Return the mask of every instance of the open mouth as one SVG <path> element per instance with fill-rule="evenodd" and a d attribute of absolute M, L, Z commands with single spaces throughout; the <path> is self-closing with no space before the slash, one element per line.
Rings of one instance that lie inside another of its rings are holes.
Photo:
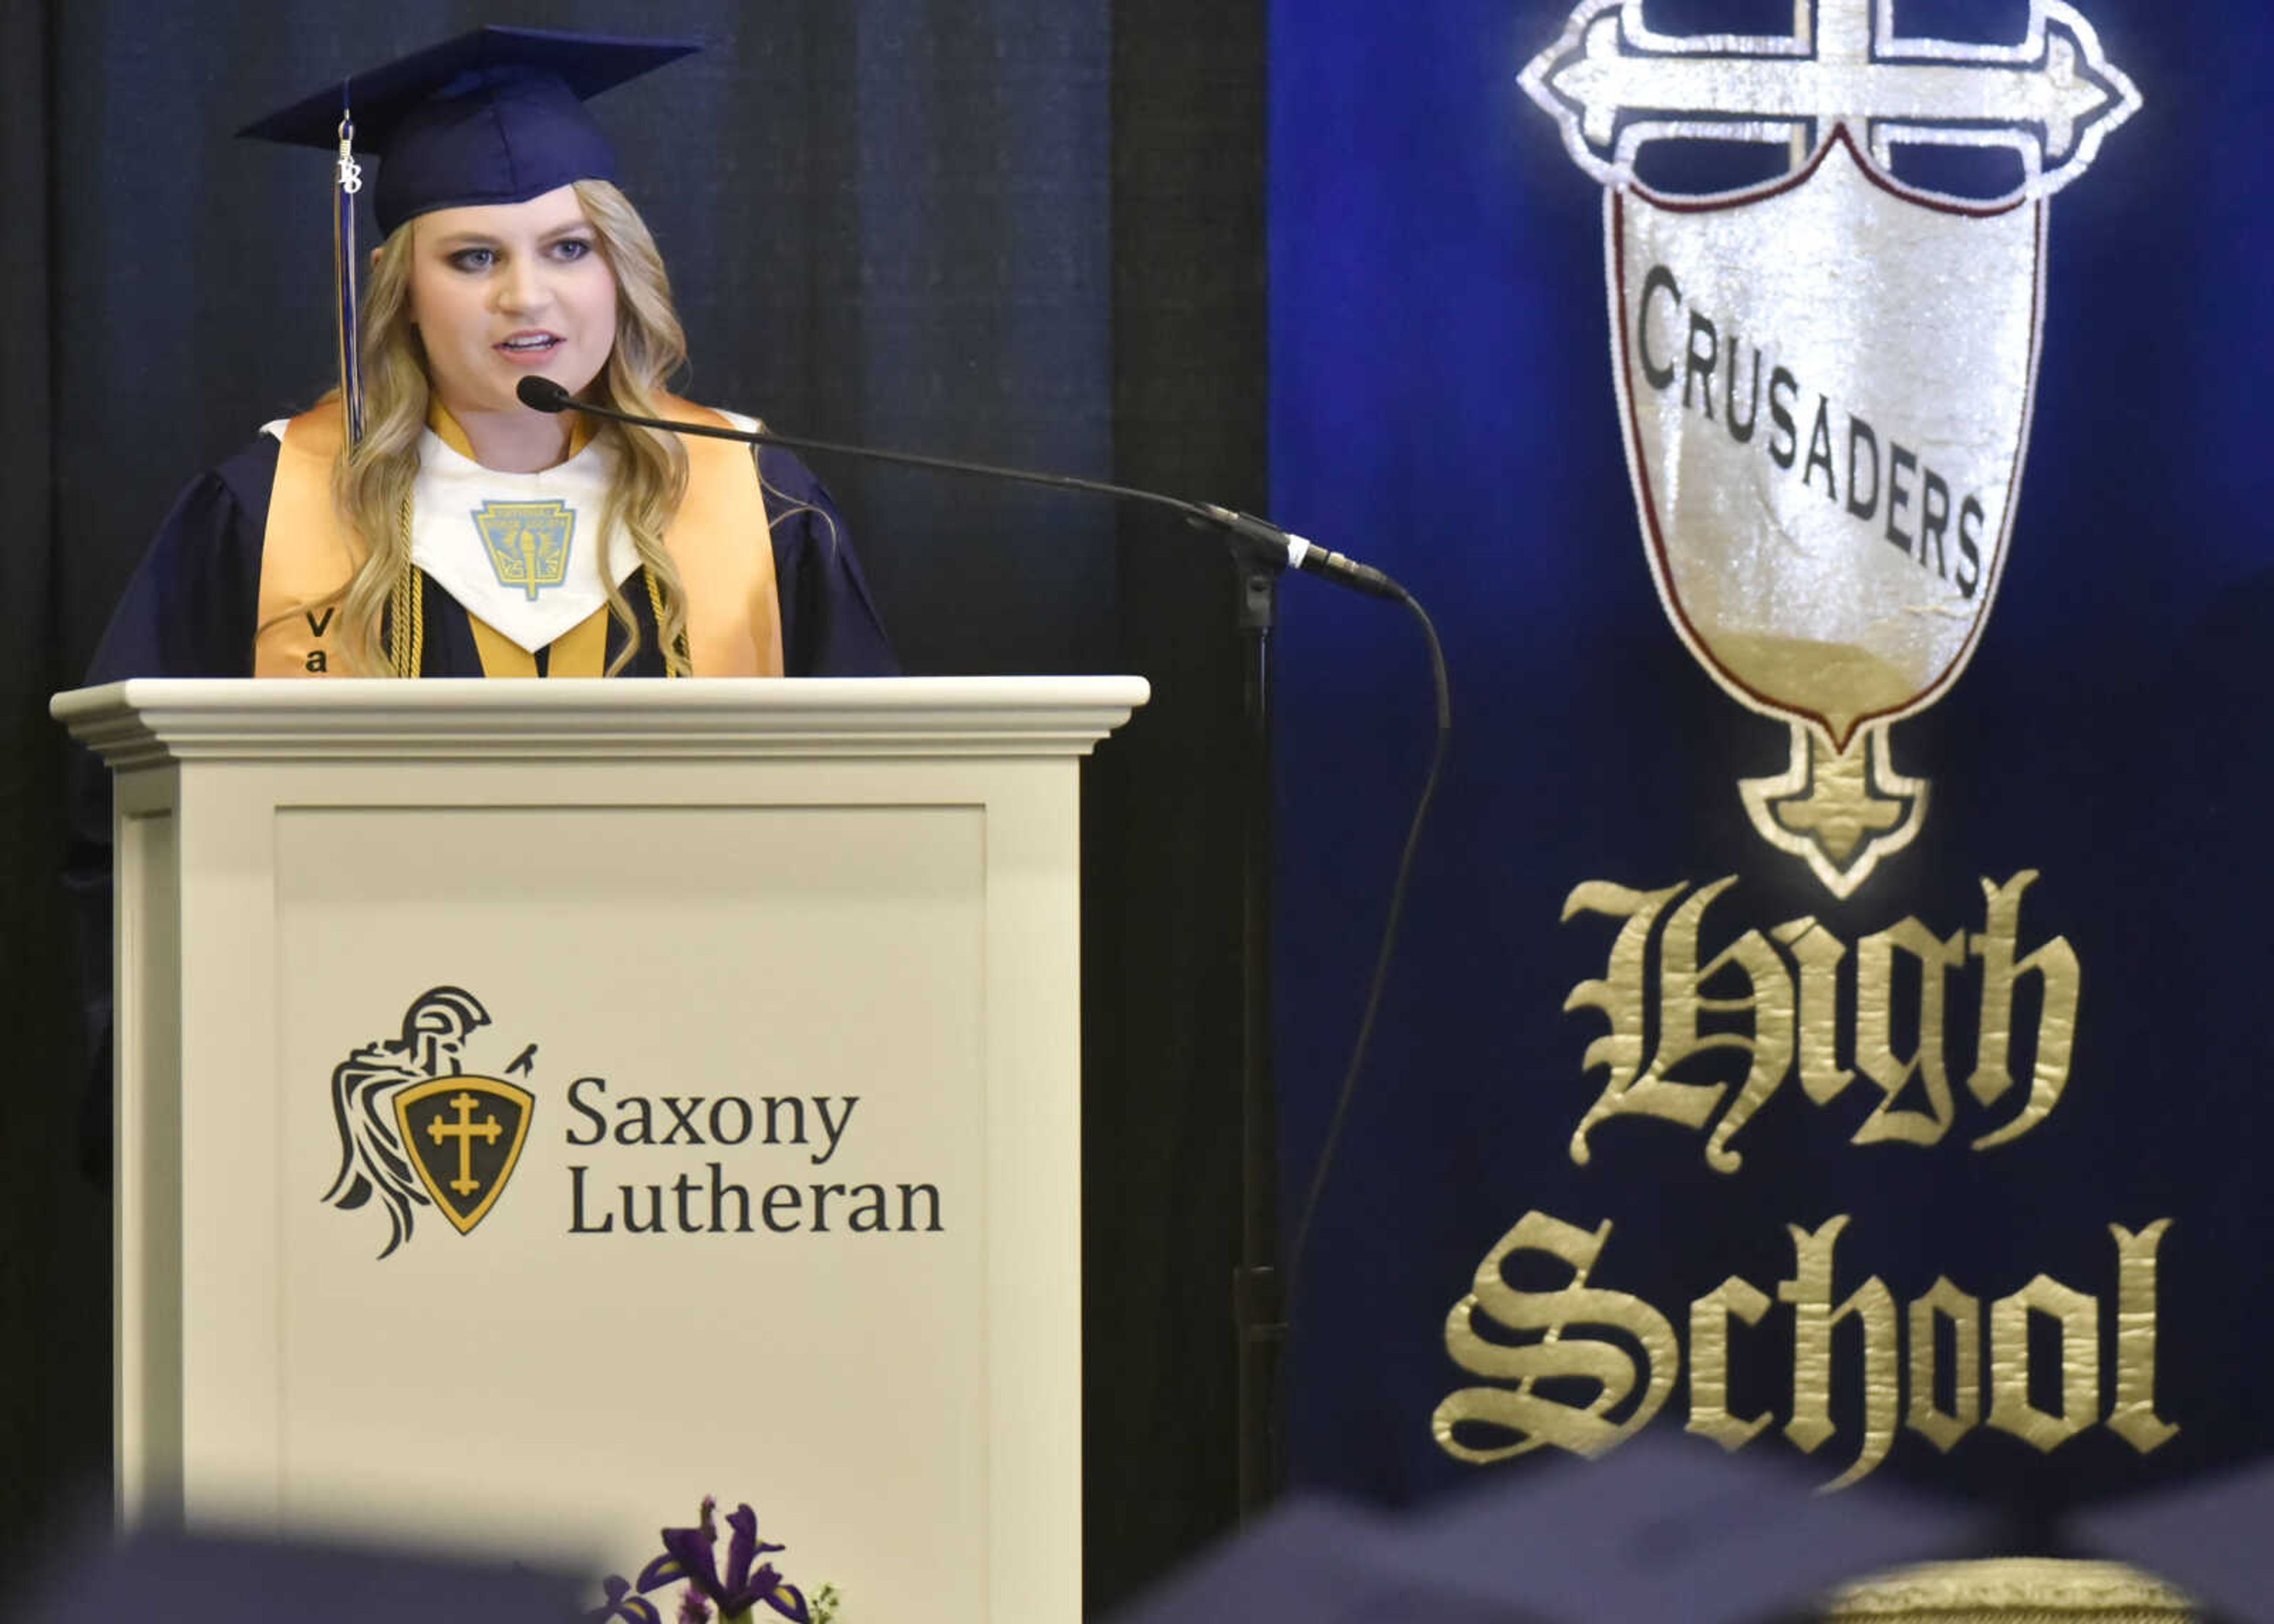
<path fill-rule="evenodd" d="M 546 354 L 565 342 L 560 336 L 548 334 L 524 334 L 514 335 L 500 343 L 495 347 L 515 356 L 531 356 Z"/>

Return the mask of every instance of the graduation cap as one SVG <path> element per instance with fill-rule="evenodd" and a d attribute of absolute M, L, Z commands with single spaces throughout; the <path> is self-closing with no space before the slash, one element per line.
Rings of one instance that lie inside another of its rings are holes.
<path fill-rule="evenodd" d="M 380 157 L 373 210 L 383 235 L 422 214 L 449 207 L 521 202 L 582 179 L 616 179 L 614 147 L 584 105 L 585 100 L 701 49 L 694 42 L 487 26 L 340 81 L 244 128 L 239 135 L 335 152 L 334 231 L 341 380 L 350 441 L 360 437 L 362 411 L 357 315 L 358 258 L 354 237 L 354 202 L 364 183 L 358 151 Z"/>
<path fill-rule="evenodd" d="M 1930 1559 L 1971 1554 L 1983 1545 L 1990 1522 L 1979 1510 L 1871 1484 L 1827 1496 L 1788 1464 L 1730 1457 L 1709 1445 L 1654 1435 L 1640 1438 L 1600 1461 L 1561 1462 L 1495 1480 L 1397 1517 L 1297 1500 L 1117 1618 L 1116 1624 L 1366 1624 L 1382 1620 L 1425 1619 L 1469 1624 L 1735 1624 L 1814 1615 L 1813 1602 L 1844 1580 Z"/>
<path fill-rule="evenodd" d="M 420 1553 L 197 1535 L 177 1531 L 143 1531 L 120 1542 L 87 1540 L 41 1583 L 32 1583 L 29 1605 L 7 1615 L 26 1624 L 107 1624 L 120 1619 L 165 1619 L 176 1624 L 295 1624 L 316 1619 L 338 1624 L 558 1624 L 582 1616 L 583 1587 L 570 1576 Z"/>
<path fill-rule="evenodd" d="M 2115 1558 L 2175 1583 L 2206 1605 L 2215 1617 L 2241 1624 L 2264 1624 L 2274 1620 L 2274 1545 L 2268 1537 L 2274 1525 L 2274 1458 L 2263 1458 L 2233 1471 L 2163 1489 L 2136 1500 L 2077 1514 L 2067 1529 L 2076 1545 L 2096 1554 Z"/>
<path fill-rule="evenodd" d="M 1113 1618 L 1112 1624 L 1397 1624 L 1420 1619 L 1434 1624 L 1554 1624 L 1520 1604 L 1449 1585 L 1401 1557 L 1399 1525 L 1385 1515 L 1339 1501 L 1314 1496 L 1292 1499 Z"/>
<path fill-rule="evenodd" d="M 1484 1484 L 1434 1506 L 1410 1530 L 1404 1558 L 1440 1579 L 1478 1593 L 1514 1598 L 1553 1624 L 1749 1624 L 1755 1620 L 1816 1616 L 1815 1601 L 1842 1582 L 1903 1565 L 1976 1554 L 1989 1540 L 1992 1520 L 1977 1507 L 1875 1482 L 1822 1494 L 1823 1476 L 1787 1459 L 1742 1457 L 1676 1433 L 1642 1436 L 1599 1461 L 1569 1460 Z"/>

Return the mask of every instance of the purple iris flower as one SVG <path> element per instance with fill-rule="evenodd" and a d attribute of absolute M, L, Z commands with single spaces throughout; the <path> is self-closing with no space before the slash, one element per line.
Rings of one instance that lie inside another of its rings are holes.
<path fill-rule="evenodd" d="M 636 1586 L 644 1593 L 680 1580 L 717 1608 L 723 1620 L 747 1619 L 760 1602 L 793 1624 L 810 1624 L 809 1611 L 802 1594 L 769 1563 L 752 1568 L 760 1555 L 786 1549 L 782 1545 L 758 1540 L 755 1511 L 745 1502 L 726 1519 L 732 1532 L 723 1578 L 716 1567 L 714 1502 L 706 1498 L 699 1527 L 662 1530 L 665 1552 L 643 1570 Z"/>
<path fill-rule="evenodd" d="M 622 1620 L 630 1624 L 663 1624 L 655 1606 L 640 1596 L 629 1594 L 631 1585 L 621 1576 L 611 1575 L 603 1581 L 606 1605 L 585 1614 L 587 1624 L 609 1624 L 613 1620 Z"/>

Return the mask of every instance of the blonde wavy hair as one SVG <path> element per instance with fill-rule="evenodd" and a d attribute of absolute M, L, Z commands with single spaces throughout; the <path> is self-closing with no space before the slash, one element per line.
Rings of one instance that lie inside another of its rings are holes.
<path fill-rule="evenodd" d="M 392 232 L 375 256 L 361 304 L 365 433 L 334 463 L 333 485 L 337 508 L 365 547 L 365 558 L 342 593 L 341 622 L 349 670 L 358 676 L 392 674 L 381 636 L 383 616 L 397 586 L 411 568 L 407 515 L 418 468 L 418 444 L 429 416 L 431 388 L 424 348 L 410 312 L 410 290 L 417 219 Z M 664 416 L 666 381 L 686 363 L 684 334 L 672 302 L 667 273 L 649 229 L 622 192 L 607 182 L 584 179 L 572 187 L 618 287 L 614 341 L 606 365 L 588 391 L 598 402 L 642 415 Z M 594 439 L 614 447 L 617 471 L 600 517 L 603 536 L 621 523 L 657 590 L 666 669 L 685 675 L 686 592 L 664 544 L 664 531 L 687 490 L 687 456 L 676 436 L 594 418 Z M 608 613 L 625 634 L 624 648 L 607 670 L 614 676 L 639 647 L 638 623 L 617 583 L 602 571 Z"/>

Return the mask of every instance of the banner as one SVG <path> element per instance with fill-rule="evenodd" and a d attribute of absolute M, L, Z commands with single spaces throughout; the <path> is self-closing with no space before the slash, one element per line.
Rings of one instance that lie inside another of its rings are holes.
<path fill-rule="evenodd" d="M 2274 1333 L 2263 1141 L 2274 1037 L 2255 1017 L 2268 985 L 2274 747 L 2260 700 L 2274 604 L 2264 455 L 2267 70 L 2274 28 L 2256 7 L 2056 0 L 1423 0 L 1401 7 L 1278 5 L 1272 34 L 1274 517 L 1400 577 L 1438 617 L 1453 672 L 1456 741 L 1379 1037 L 1302 1271 L 1288 1376 L 1296 1479 L 1396 1500 L 1430 1495 L 1522 1461 L 1606 1453 L 1652 1425 L 1799 1460 L 1830 1489 L 1884 1475 L 1995 1501 L 2029 1529 L 2073 1505 L 2192 1476 L 2274 1448 L 2274 1408 L 2257 1359 Z M 1280 1065 L 1289 1229 L 1317 1152 L 1429 733 L 1426 676 L 1408 621 L 1291 590 L 1282 629 Z"/>

